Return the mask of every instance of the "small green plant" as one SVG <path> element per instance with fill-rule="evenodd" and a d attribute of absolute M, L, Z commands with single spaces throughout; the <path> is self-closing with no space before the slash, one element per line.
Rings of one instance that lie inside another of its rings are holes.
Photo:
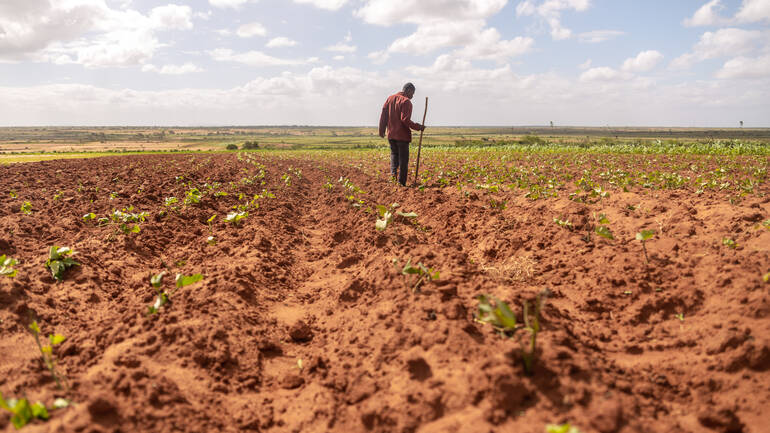
<path fill-rule="evenodd" d="M 407 213 L 399 211 L 394 212 L 395 209 L 399 207 L 399 203 L 393 203 L 389 208 L 383 205 L 377 205 L 376 208 L 380 217 L 375 224 L 375 228 L 379 231 L 383 231 L 391 224 L 393 220 L 395 215 L 401 216 L 408 219 L 417 218 L 418 214 L 414 212 L 409 212 Z"/>
<path fill-rule="evenodd" d="M 598 235 L 610 240 L 614 240 L 614 237 L 610 230 L 607 226 L 603 225 L 598 225 L 600 226 L 596 226 L 595 231 Z"/>
<path fill-rule="evenodd" d="M 19 262 L 17 260 L 12 258 L 5 255 L 0 255 L 0 276 L 11 277 L 15 277 L 17 274 L 17 270 L 12 268 Z"/>
<path fill-rule="evenodd" d="M 477 321 L 490 324 L 505 337 L 512 337 L 517 329 L 522 329 L 529 333 L 529 338 L 523 341 L 521 351 L 524 367 L 526 374 L 532 374 L 536 355 L 536 347 L 537 335 L 540 330 L 540 314 L 546 298 L 549 293 L 548 288 L 537 294 L 530 311 L 530 301 L 525 301 L 523 305 L 523 327 L 518 327 L 516 317 L 507 303 L 490 296 L 482 295 L 478 296 L 479 306 Z"/>
<path fill-rule="evenodd" d="M 208 236 L 207 239 L 207 244 L 210 245 L 216 245 L 216 240 L 214 236 Z"/>
<path fill-rule="evenodd" d="M 412 291 L 415 292 L 419 290 L 420 285 L 427 281 L 434 281 L 439 279 L 440 275 L 439 271 L 428 267 L 421 262 L 414 264 L 411 263 L 411 258 L 409 258 L 404 266 L 400 270 L 401 274 L 408 277 L 415 274 L 416 278 L 411 286 Z M 398 269 L 399 260 L 394 257 L 393 262 L 397 269 Z"/>
<path fill-rule="evenodd" d="M 177 274 L 175 280 L 175 288 L 170 292 L 161 289 L 163 278 L 166 274 L 166 271 L 162 271 L 161 273 L 151 276 L 150 283 L 157 293 L 156 301 L 152 305 L 148 306 L 148 315 L 152 315 L 158 313 L 161 307 L 167 304 L 170 304 L 170 296 L 177 290 L 181 288 L 195 283 L 203 279 L 203 274 L 196 274 L 188 276 L 181 274 Z"/>
<path fill-rule="evenodd" d="M 507 200 L 499 200 L 492 198 L 489 199 L 489 204 L 491 209 L 496 209 L 501 211 L 506 209 L 507 205 Z"/>
<path fill-rule="evenodd" d="M 733 239 L 725 237 L 722 240 L 722 244 L 729 247 L 729 248 L 734 249 L 737 247 L 737 244 Z"/>
<path fill-rule="evenodd" d="M 17 399 L 11 398 L 6 400 L 0 391 L 0 408 L 8 411 L 12 414 L 11 419 L 12 425 L 18 430 L 22 428 L 35 418 L 42 420 L 49 420 L 49 414 L 44 404 L 40 402 L 31 405 L 26 398 Z"/>
<path fill-rule="evenodd" d="M 675 317 L 681 321 L 682 322 L 684 322 L 684 317 L 683 313 L 677 313 L 679 314 L 675 314 Z"/>
<path fill-rule="evenodd" d="M 511 332 L 515 331 L 517 323 L 516 315 L 511 310 L 507 303 L 499 300 L 493 296 L 479 295 L 478 298 L 479 303 L 477 320 L 481 322 L 490 324 L 496 329 L 502 333 Z"/>
<path fill-rule="evenodd" d="M 12 189 L 9 193 L 10 197 L 15 199 L 16 197 L 17 199 L 17 193 L 13 190 Z"/>
<path fill-rule="evenodd" d="M 70 267 L 75 265 L 79 265 L 81 264 L 75 261 L 69 256 L 76 253 L 69 247 L 61 247 L 53 245 L 49 251 L 49 257 L 44 265 L 51 271 L 53 277 L 60 282 L 62 281 L 64 272 Z"/>
<path fill-rule="evenodd" d="M 640 241 L 642 245 L 646 263 L 649 263 L 648 257 L 646 249 L 645 242 L 653 238 L 655 234 L 655 230 L 643 230 L 636 234 L 636 240 Z"/>
<path fill-rule="evenodd" d="M 764 221 L 763 220 L 762 224 L 766 229 L 770 230 L 770 219 L 768 219 Z"/>
<path fill-rule="evenodd" d="M 27 201 L 24 201 L 20 208 L 20 211 L 23 213 L 28 215 L 32 213 L 32 207 L 31 202 Z"/>
<path fill-rule="evenodd" d="M 545 431 L 547 433 L 581 433 L 578 428 L 570 425 L 570 423 L 566 423 L 561 425 L 551 424 L 547 425 Z"/>
<path fill-rule="evenodd" d="M 234 212 L 228 213 L 228 214 L 225 219 L 225 221 L 234 225 L 234 226 L 238 226 L 240 223 L 240 221 L 248 217 L 249 213 L 246 211 L 243 211 L 239 212 Z"/>
<path fill-rule="evenodd" d="M 216 219 L 217 215 L 218 214 L 213 214 L 209 219 L 208 217 L 207 223 L 209 228 L 209 232 L 211 232 L 213 231 L 212 226 L 213 221 Z"/>
<path fill-rule="evenodd" d="M 573 225 L 569 220 L 561 220 L 560 218 L 554 217 L 553 222 L 557 224 L 561 227 L 566 228 L 570 230 L 572 230 L 574 226 Z"/>
<path fill-rule="evenodd" d="M 58 345 L 65 341 L 66 338 L 60 334 L 49 334 L 48 339 L 50 344 L 44 345 L 41 344 L 40 337 L 41 332 L 38 323 L 33 320 L 29 327 L 30 330 L 40 351 L 44 363 L 52 375 L 59 389 L 69 390 L 63 376 L 58 373 L 56 369 L 56 359 L 53 353 L 53 347 Z"/>
<path fill-rule="evenodd" d="M 53 200 L 56 201 L 60 199 L 63 195 L 63 192 L 61 191 L 57 191 L 57 193 L 53 196 Z"/>
<path fill-rule="evenodd" d="M 238 148 L 239 147 L 235 144 L 231 143 L 226 146 L 226 150 L 237 150 Z"/>
<path fill-rule="evenodd" d="M 96 214 L 92 212 L 91 213 L 85 214 L 82 218 L 84 222 L 93 221 L 95 218 L 96 220 Z"/>
<path fill-rule="evenodd" d="M 184 200 L 184 204 L 187 205 L 199 204 L 201 200 L 202 194 L 198 188 L 192 188 L 186 192 L 186 195 Z"/>
<path fill-rule="evenodd" d="M 770 281 L 770 272 L 769 272 L 765 274 L 764 274 L 762 278 L 765 283 L 769 283 Z"/>

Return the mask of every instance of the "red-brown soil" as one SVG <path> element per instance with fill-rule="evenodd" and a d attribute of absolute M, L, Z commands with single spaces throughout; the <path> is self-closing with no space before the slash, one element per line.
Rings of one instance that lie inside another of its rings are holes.
<path fill-rule="evenodd" d="M 346 165 L 277 158 L 256 158 L 266 166 L 265 185 L 239 183 L 259 169 L 230 155 L 200 155 L 117 157 L 32 163 L 0 167 L 0 253 L 19 259 L 17 277 L 0 279 L 0 392 L 51 404 L 56 397 L 70 397 L 75 405 L 53 412 L 49 422 L 34 421 L 25 431 L 88 432 L 256 431 L 269 432 L 543 432 L 546 424 L 569 421 L 583 432 L 770 432 L 770 285 L 761 280 L 770 269 L 770 232 L 760 224 L 770 217 L 770 195 L 766 184 L 736 205 L 717 193 L 636 190 L 615 193 L 595 204 L 579 204 L 564 198 L 530 201 L 519 192 L 497 194 L 508 201 L 506 210 L 491 209 L 485 196 L 450 189 L 403 189 Z M 521 321 L 521 304 L 549 287 L 533 376 L 524 375 L 520 351 L 523 331 L 508 339 L 474 319 L 480 294 L 491 294 L 510 303 Z M 56 349 L 59 365 L 72 387 L 68 394 L 57 390 L 26 327 L 34 315 L 45 333 L 63 333 L 68 340 Z M 155 296 L 148 277 L 169 267 L 171 273 L 203 273 L 205 280 L 178 290 L 156 316 L 146 313 Z M 151 215 L 138 234 L 126 235 L 81 219 L 90 211 L 102 216 L 130 205 Z M 411 258 L 441 271 L 441 278 L 413 292 L 391 261 Z M 72 246 L 80 263 L 57 284 L 44 265 L 50 245 Z M 375 231 L 376 216 L 364 208 L 394 202 L 419 214 L 416 225 L 400 217 L 383 233 Z M 223 222 L 242 191 L 248 200 L 266 188 L 277 198 L 263 198 L 239 228 Z M 205 195 L 200 204 L 181 208 L 185 190 L 217 181 L 229 196 Z M 616 240 L 584 239 L 598 213 L 606 213 Z M 338 180 L 343 175 L 365 192 L 363 209 L 352 208 Z M 647 244 L 649 265 L 634 234 L 644 228 L 658 232 Z M 159 217 L 168 196 L 180 198 L 180 211 Z M 291 167 L 303 171 L 288 187 L 281 178 Z M 214 214 L 215 245 L 207 245 L 208 218 Z M 8 414 L 1 413 L 0 430 L 12 432 Z M 554 224 L 553 217 L 573 222 L 573 231 Z M 32 202 L 32 215 L 19 212 L 24 199 Z M 725 236 L 738 242 L 735 250 L 721 243 Z"/>

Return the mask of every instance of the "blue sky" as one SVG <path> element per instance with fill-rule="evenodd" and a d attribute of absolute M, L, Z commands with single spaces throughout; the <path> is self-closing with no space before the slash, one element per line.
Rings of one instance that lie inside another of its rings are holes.
<path fill-rule="evenodd" d="M 703 126 L 770 126 L 770 0 L 514 0 L 202 0 L 173 2 L 142 0 L 2 0 L 0 12 L 0 125 L 253 125 L 282 124 L 375 126 L 383 100 L 408 80 L 416 83 L 415 112 L 422 112 L 425 96 L 431 97 L 427 125 L 544 125 L 551 121 L 558 125 Z"/>

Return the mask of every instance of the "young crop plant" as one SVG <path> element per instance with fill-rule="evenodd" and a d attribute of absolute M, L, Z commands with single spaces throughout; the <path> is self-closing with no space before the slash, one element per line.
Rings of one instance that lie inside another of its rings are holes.
<path fill-rule="evenodd" d="M 230 223 L 235 226 L 241 225 L 240 224 L 241 220 L 242 220 L 248 217 L 249 213 L 246 211 L 243 211 L 239 212 L 234 212 L 228 213 L 225 219 L 226 222 Z"/>
<path fill-rule="evenodd" d="M 722 244 L 729 247 L 729 248 L 734 249 L 736 248 L 738 244 L 734 240 L 730 238 L 724 237 L 722 240 Z"/>
<path fill-rule="evenodd" d="M 572 223 L 568 220 L 561 220 L 560 218 L 554 217 L 553 222 L 557 224 L 561 227 L 565 228 L 569 230 L 573 230 L 574 227 Z"/>
<path fill-rule="evenodd" d="M 53 277 L 59 282 L 63 281 L 63 275 L 66 270 L 72 266 L 81 264 L 75 261 L 69 256 L 76 253 L 69 247 L 61 247 L 53 245 L 49 251 L 49 257 L 44 265 L 51 271 Z"/>
<path fill-rule="evenodd" d="M 595 228 L 594 230 L 596 234 L 610 240 L 614 240 L 614 237 L 608 226 L 610 222 L 609 221 L 605 214 L 599 214 L 597 220 L 599 224 Z"/>
<path fill-rule="evenodd" d="M 573 426 L 569 423 L 565 423 L 560 425 L 552 424 L 547 424 L 545 431 L 547 433 L 581 433 L 579 429 Z"/>
<path fill-rule="evenodd" d="M 195 283 L 203 279 L 203 274 L 196 274 L 188 276 L 178 273 L 175 279 L 175 288 L 170 292 L 161 289 L 163 278 L 166 274 L 166 271 L 162 271 L 161 273 L 151 276 L 150 283 L 157 293 L 157 297 L 153 305 L 148 306 L 148 315 L 152 315 L 158 313 L 161 307 L 167 304 L 170 304 L 170 296 L 174 294 L 176 290 Z"/>
<path fill-rule="evenodd" d="M 762 225 L 768 230 L 770 230 L 770 219 L 768 219 L 764 221 L 763 220 Z"/>
<path fill-rule="evenodd" d="M 0 391 L 0 408 L 1 408 L 11 413 L 11 423 L 17 430 L 21 429 L 34 419 L 49 420 L 49 414 L 44 404 L 40 402 L 32 404 L 25 398 L 17 399 L 13 398 L 5 399 Z"/>
<path fill-rule="evenodd" d="M 378 213 L 380 217 L 375 224 L 375 228 L 379 231 L 384 231 L 392 222 L 395 215 L 398 215 L 408 219 L 416 218 L 418 215 L 414 212 L 409 212 L 407 213 L 399 211 L 394 212 L 395 209 L 399 207 L 399 203 L 394 203 L 389 207 L 382 205 L 378 205 L 376 206 Z"/>
<path fill-rule="evenodd" d="M 187 191 L 184 201 L 184 205 L 190 205 L 199 204 L 201 200 L 202 194 L 198 188 L 192 188 Z"/>
<path fill-rule="evenodd" d="M 214 214 L 209 218 L 208 218 L 207 222 L 210 234 L 212 232 L 213 232 L 212 224 L 215 219 L 216 219 L 217 215 L 218 214 Z"/>
<path fill-rule="evenodd" d="M 549 293 L 548 288 L 537 294 L 530 311 L 530 301 L 525 301 L 523 307 L 523 326 L 518 325 L 516 317 L 507 303 L 490 296 L 482 295 L 478 296 L 479 306 L 477 321 L 490 324 L 505 337 L 512 337 L 519 328 L 529 333 L 528 338 L 522 341 L 521 353 L 525 371 L 528 375 L 532 375 L 534 363 L 536 359 L 536 347 L 537 335 L 540 330 L 540 314 Z"/>
<path fill-rule="evenodd" d="M 411 286 L 412 292 L 417 292 L 422 284 L 426 281 L 432 281 L 439 280 L 440 276 L 439 271 L 429 267 L 420 262 L 413 265 L 411 262 L 411 258 L 409 258 L 403 268 L 400 269 L 401 274 L 408 277 L 412 275 L 416 275 L 416 278 Z M 398 271 L 398 259 L 394 258 L 393 263 Z"/>
<path fill-rule="evenodd" d="M 15 277 L 17 274 L 17 270 L 13 268 L 18 262 L 17 260 L 12 258 L 5 255 L 0 255 L 0 276 L 11 277 Z"/>
<path fill-rule="evenodd" d="M 53 377 L 59 389 L 63 389 L 68 392 L 68 387 L 66 381 L 62 375 L 58 373 L 56 369 L 57 363 L 53 351 L 53 347 L 58 345 L 65 341 L 66 338 L 60 334 L 49 334 L 48 339 L 50 344 L 44 345 L 41 344 L 40 337 L 41 332 L 37 321 L 32 321 L 29 327 L 41 354 L 44 363 Z"/>
<path fill-rule="evenodd" d="M 31 202 L 27 201 L 24 201 L 20 208 L 20 211 L 25 214 L 30 215 L 32 212 L 32 207 Z"/>
<path fill-rule="evenodd" d="M 655 234 L 655 230 L 643 230 L 636 234 L 636 240 L 640 241 L 643 247 L 643 250 L 646 262 L 649 263 L 648 257 L 646 249 L 645 242 L 653 238 Z"/>

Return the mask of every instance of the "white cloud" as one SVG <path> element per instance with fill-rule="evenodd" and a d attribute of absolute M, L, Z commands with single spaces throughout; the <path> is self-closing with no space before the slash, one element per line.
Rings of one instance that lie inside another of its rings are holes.
<path fill-rule="evenodd" d="M 148 15 L 129 9 L 118 10 L 109 8 L 104 0 L 74 0 L 49 2 L 45 1 L 8 0 L 0 3 L 0 59 L 9 61 L 30 60 L 59 64 L 76 63 L 90 68 L 103 67 L 117 67 L 141 65 L 150 60 L 163 45 L 156 36 L 156 32 L 164 30 L 186 30 L 192 28 L 192 12 L 189 7 L 172 4 L 152 9 Z"/>
<path fill-rule="evenodd" d="M 348 2 L 348 0 L 294 0 L 295 3 L 306 4 L 310 4 L 316 7 L 321 9 L 332 10 L 338 10 Z"/>
<path fill-rule="evenodd" d="M 751 23 L 764 21 L 765 22 L 770 22 L 770 1 L 764 0 L 743 0 L 741 7 L 736 15 L 736 19 L 740 22 L 744 22 Z"/>
<path fill-rule="evenodd" d="M 185 74 L 198 72 L 202 72 L 204 70 L 189 62 L 179 65 L 164 65 L 163 67 L 159 68 L 152 64 L 147 64 L 142 67 L 142 72 L 155 72 L 160 74 L 175 75 L 181 75 Z"/>
<path fill-rule="evenodd" d="M 256 36 L 264 36 L 267 34 L 267 30 L 260 23 L 254 22 L 239 26 L 236 32 L 237 35 L 242 38 L 248 38 Z"/>
<path fill-rule="evenodd" d="M 579 65 L 578 66 L 579 69 L 584 70 L 588 69 L 591 67 L 592 63 L 592 59 L 587 59 L 585 62 Z"/>
<path fill-rule="evenodd" d="M 247 3 L 251 0 L 209 0 L 209 4 L 215 7 L 222 8 L 230 8 L 237 9 L 246 3 Z"/>
<path fill-rule="evenodd" d="M 297 45 L 298 43 L 295 41 L 286 37 L 277 37 L 270 40 L 265 46 L 269 48 L 288 47 L 292 47 Z"/>
<path fill-rule="evenodd" d="M 739 57 L 734 58 L 728 61 L 716 72 L 715 77 L 722 79 L 765 78 L 766 79 L 770 78 L 770 55 L 766 55 L 757 58 Z"/>
<path fill-rule="evenodd" d="M 578 34 L 578 38 L 580 42 L 585 43 L 598 43 L 606 41 L 625 34 L 626 33 L 622 31 L 608 30 L 596 30 Z"/>
<path fill-rule="evenodd" d="M 636 57 L 626 59 L 623 64 L 621 70 L 629 72 L 645 72 L 654 68 L 664 57 L 661 53 L 655 50 L 641 51 Z"/>
<path fill-rule="evenodd" d="M 192 17 L 192 9 L 188 6 L 181 6 L 173 4 L 169 4 L 169 5 L 153 8 L 150 14 L 150 19 L 156 28 L 167 29 L 174 29 L 185 30 L 193 28 Z"/>
<path fill-rule="evenodd" d="M 242 63 L 251 66 L 263 67 L 266 66 L 283 66 L 298 65 L 306 63 L 306 61 L 291 59 L 285 59 L 274 57 L 258 51 L 250 51 L 242 53 L 237 53 L 230 49 L 223 48 L 219 48 L 208 52 L 212 59 L 223 62 L 233 62 Z"/>
<path fill-rule="evenodd" d="M 719 12 L 725 9 L 720 0 L 711 0 L 696 11 L 693 16 L 684 20 L 683 24 L 688 27 L 753 23 L 762 22 L 770 22 L 770 1 L 766 0 L 742 0 L 740 8 L 733 18 L 722 17 Z"/>
<path fill-rule="evenodd" d="M 579 78 L 581 82 L 593 82 L 591 81 L 603 82 L 619 80 L 626 80 L 632 77 L 630 74 L 619 71 L 609 67 L 596 67 L 587 70 L 581 74 Z"/>
<path fill-rule="evenodd" d="M 720 57 L 741 55 L 746 54 L 754 50 L 756 46 L 756 42 L 762 38 L 762 33 L 759 31 L 752 31 L 735 28 L 720 29 L 715 32 L 705 32 L 701 37 L 699 41 L 693 48 L 693 52 L 683 54 L 672 61 L 671 66 L 674 68 L 688 68 L 694 64 L 701 61 Z"/>
<path fill-rule="evenodd" d="M 352 35 L 349 30 L 346 36 L 343 41 L 333 45 L 325 47 L 325 50 L 336 52 L 345 53 L 354 53 L 358 48 L 354 45 L 350 44 L 352 41 Z"/>
<path fill-rule="evenodd" d="M 343 55 L 337 55 L 332 57 L 333 60 L 340 61 L 345 59 L 345 56 Z"/>
<path fill-rule="evenodd" d="M 517 5 L 516 10 L 517 16 L 530 16 L 537 15 L 547 22 L 551 29 L 551 35 L 554 40 L 561 40 L 570 38 L 572 34 L 571 30 L 564 27 L 561 23 L 561 15 L 564 10 L 574 10 L 578 12 L 587 10 L 591 5 L 591 0 L 545 0 L 538 5 L 535 0 L 524 0 Z"/>
<path fill-rule="evenodd" d="M 704 26 L 721 24 L 726 20 L 718 15 L 718 11 L 724 9 L 724 7 L 721 3 L 721 0 L 711 0 L 697 10 L 691 18 L 688 18 L 683 21 L 683 25 L 690 27 L 697 26 Z"/>
<path fill-rule="evenodd" d="M 365 0 L 365 5 L 355 11 L 354 15 L 363 19 L 366 23 L 388 26 L 400 23 L 411 23 L 420 24 L 430 21 L 462 21 L 480 19 L 484 19 L 497 13 L 507 4 L 508 0 L 404 0 L 400 1 L 386 0 Z"/>

